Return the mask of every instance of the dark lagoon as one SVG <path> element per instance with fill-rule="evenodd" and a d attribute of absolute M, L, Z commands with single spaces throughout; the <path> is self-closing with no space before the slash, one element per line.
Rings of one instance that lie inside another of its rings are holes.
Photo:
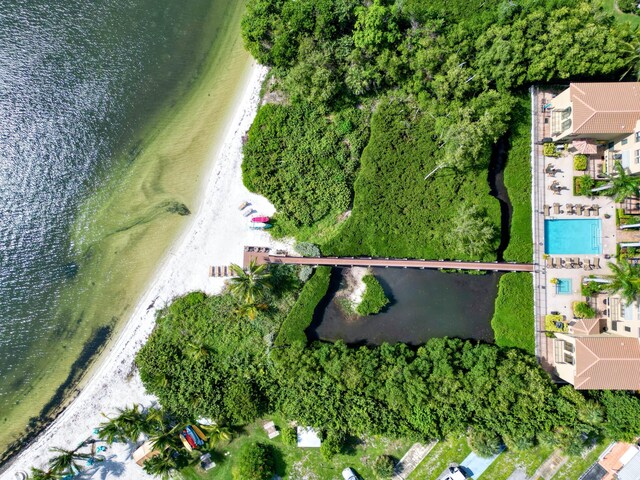
<path fill-rule="evenodd" d="M 500 273 L 491 273 L 484 275 L 473 275 L 426 270 L 373 268 L 373 273 L 382 285 L 391 303 L 377 315 L 362 317 L 347 315 L 336 299 L 336 293 L 343 282 L 343 269 L 333 269 L 329 292 L 316 309 L 313 323 L 307 331 L 308 339 L 333 341 L 341 339 L 350 344 L 373 344 L 401 342 L 416 345 L 421 344 L 434 337 L 451 337 L 468 338 L 490 342 L 494 341 L 493 332 L 490 323 L 494 310 L 494 305 Z"/>

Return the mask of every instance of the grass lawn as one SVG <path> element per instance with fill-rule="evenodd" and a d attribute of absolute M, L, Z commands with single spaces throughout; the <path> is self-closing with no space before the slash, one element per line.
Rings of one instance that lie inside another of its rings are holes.
<path fill-rule="evenodd" d="M 531 122 L 530 101 L 529 97 L 523 97 L 515 106 L 513 112 L 513 118 L 509 133 L 509 141 L 510 145 L 504 173 L 504 181 L 513 210 L 511 221 L 510 236 L 510 242 L 504 253 L 504 260 L 531 263 L 533 254 L 532 246 L 531 179 L 531 153 L 530 136 Z"/>
<path fill-rule="evenodd" d="M 557 480 L 574 480 L 579 478 L 581 474 L 585 472 L 598 458 L 601 453 L 607 448 L 611 441 L 606 439 L 600 443 L 584 458 L 579 456 L 575 457 L 569 457 L 569 459 L 552 479 Z"/>
<path fill-rule="evenodd" d="M 326 460 L 321 454 L 319 449 L 301 449 L 294 446 L 284 445 L 281 440 L 281 435 L 270 441 L 262 427 L 263 420 L 248 426 L 226 446 L 221 449 L 215 460 L 218 465 L 207 473 L 191 468 L 182 471 L 183 478 L 190 480 L 200 479 L 225 480 L 232 478 L 232 468 L 234 456 L 240 447 L 248 442 L 259 441 L 269 443 L 275 447 L 277 451 L 278 474 L 284 479 L 296 479 L 305 478 L 316 480 L 334 480 L 341 477 L 342 470 L 346 467 L 351 467 L 363 478 L 375 478 L 373 471 L 366 465 L 380 454 L 388 454 L 398 460 L 402 457 L 414 442 L 410 440 L 392 440 L 380 437 L 368 437 L 352 442 L 345 453 L 336 456 L 330 460 Z M 276 415 L 273 419 L 277 426 L 285 425 L 284 421 Z M 224 452 L 230 452 L 225 457 Z"/>
<path fill-rule="evenodd" d="M 533 304 L 533 280 L 530 273 L 511 272 L 504 275 L 500 279 L 498 295 L 496 301 L 494 315 L 491 322 L 495 337 L 495 344 L 504 347 L 518 347 L 534 355 L 535 348 Z"/>
<path fill-rule="evenodd" d="M 554 450 L 552 447 L 537 446 L 534 448 L 523 451 L 515 451 L 505 450 L 483 474 L 483 478 L 494 480 L 505 480 L 518 468 L 523 468 L 528 476 L 532 476 L 535 471 Z"/>
<path fill-rule="evenodd" d="M 408 478 L 408 480 L 435 480 L 451 462 L 458 463 L 465 459 L 471 451 L 468 445 L 465 434 L 464 435 L 452 436 L 438 443 Z"/>

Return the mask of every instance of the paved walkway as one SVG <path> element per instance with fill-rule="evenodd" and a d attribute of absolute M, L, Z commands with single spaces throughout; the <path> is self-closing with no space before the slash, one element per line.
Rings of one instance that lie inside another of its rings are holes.
<path fill-rule="evenodd" d="M 394 474 L 391 480 L 405 480 L 422 461 L 424 459 L 437 443 L 437 441 L 433 441 L 427 445 L 417 443 L 412 446 L 397 464 L 394 470 Z"/>
<path fill-rule="evenodd" d="M 534 479 L 540 478 L 544 480 L 550 480 L 555 475 L 568 459 L 565 455 L 562 454 L 561 450 L 555 450 L 543 463 L 536 471 L 532 477 Z"/>
<path fill-rule="evenodd" d="M 244 258 L 244 268 L 248 266 L 251 261 L 258 263 L 306 265 L 317 266 L 323 265 L 341 267 L 387 267 L 433 269 L 454 269 L 465 270 L 533 272 L 533 265 L 524 263 L 486 262 L 472 262 L 437 260 L 405 259 L 362 257 L 308 257 L 290 256 L 285 254 L 279 255 L 271 254 L 268 249 L 261 247 L 245 247 Z"/>

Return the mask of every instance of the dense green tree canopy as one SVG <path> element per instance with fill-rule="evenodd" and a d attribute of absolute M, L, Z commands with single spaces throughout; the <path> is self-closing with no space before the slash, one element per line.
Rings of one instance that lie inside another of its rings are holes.
<path fill-rule="evenodd" d="M 147 389 L 159 396 L 161 403 L 187 419 L 204 415 L 220 421 L 244 424 L 267 412 L 279 412 L 289 419 L 320 428 L 328 438 L 339 439 L 347 435 L 380 434 L 421 439 L 441 438 L 450 433 L 469 434 L 475 447 L 489 453 L 498 441 L 516 449 L 527 448 L 539 442 L 551 443 L 574 453 L 580 452 L 586 440 L 606 433 L 609 438 L 629 438 L 637 433 L 640 404 L 637 398 L 615 392 L 591 398 L 569 387 L 558 389 L 532 356 L 520 351 L 460 340 L 434 339 L 416 350 L 402 344 L 351 348 L 340 342 L 334 344 L 316 343 L 306 347 L 302 343 L 271 349 L 267 332 L 277 327 L 262 316 L 253 322 L 241 322 L 234 315 L 229 296 L 207 297 L 201 294 L 191 294 L 176 301 L 158 320 L 158 326 L 136 359 Z M 199 338 L 209 345 L 212 353 L 204 358 L 194 358 L 183 351 L 184 343 Z M 157 382 L 158 377 L 166 378 L 167 382 Z"/>

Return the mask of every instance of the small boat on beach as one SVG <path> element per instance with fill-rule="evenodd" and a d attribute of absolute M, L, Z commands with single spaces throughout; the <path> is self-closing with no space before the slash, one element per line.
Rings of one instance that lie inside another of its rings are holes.
<path fill-rule="evenodd" d="M 191 427 L 198 437 L 203 441 L 207 441 L 208 438 L 197 425 L 191 425 Z"/>
<path fill-rule="evenodd" d="M 269 217 L 265 216 L 257 216 L 251 218 L 251 222 L 266 223 L 268 223 L 270 219 Z"/>
<path fill-rule="evenodd" d="M 255 223 L 250 226 L 251 229 L 256 230 L 263 230 L 267 229 L 272 228 L 272 225 L 267 223 Z"/>
<path fill-rule="evenodd" d="M 179 436 L 181 441 L 183 445 L 187 451 L 192 452 L 193 450 L 193 449 L 187 440 L 184 434 L 182 432 Z"/>

